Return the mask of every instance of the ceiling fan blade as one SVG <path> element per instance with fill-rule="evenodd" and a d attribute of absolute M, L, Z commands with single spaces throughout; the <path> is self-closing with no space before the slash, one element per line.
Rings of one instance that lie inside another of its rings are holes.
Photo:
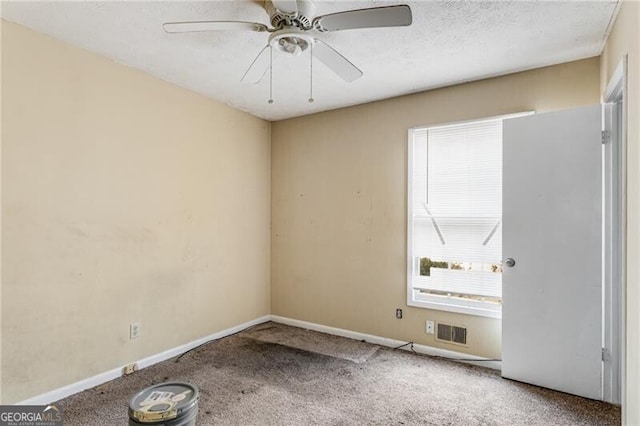
<path fill-rule="evenodd" d="M 266 45 L 259 53 L 253 61 L 241 79 L 241 83 L 258 84 L 262 80 L 269 70 L 271 65 L 271 54 L 270 45 Z M 275 62 L 277 55 L 273 55 L 273 62 Z"/>
<path fill-rule="evenodd" d="M 407 5 L 398 5 L 392 6 L 371 8 L 346 11 L 316 17 L 313 22 L 314 27 L 321 31 L 335 31 L 352 29 L 405 26 L 411 25 L 412 21 L 412 15 L 411 8 Z"/>
<path fill-rule="evenodd" d="M 209 31 L 249 31 L 264 32 L 268 30 L 267 26 L 259 23 L 239 21 L 194 21 L 190 22 L 171 22 L 162 24 L 165 32 L 170 33 L 200 32 Z"/>
<path fill-rule="evenodd" d="M 292 15 L 298 13 L 297 0 L 272 0 L 274 7 L 281 12 Z"/>
<path fill-rule="evenodd" d="M 330 46 L 321 40 L 315 38 L 315 43 L 313 47 L 313 55 L 334 72 L 343 79 L 348 82 L 352 82 L 359 78 L 363 75 L 363 72 L 352 63 Z"/>

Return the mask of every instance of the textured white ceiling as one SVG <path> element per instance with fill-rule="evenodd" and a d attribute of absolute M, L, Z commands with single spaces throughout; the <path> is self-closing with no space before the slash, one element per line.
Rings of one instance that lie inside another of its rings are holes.
<path fill-rule="evenodd" d="M 260 0 L 237 0 L 232 1 L 55 2 L 15 1 L 2 3 L 2 17 L 69 43 L 89 50 L 268 120 L 277 120 L 350 105 L 358 104 L 438 87 L 594 56 L 601 53 L 608 26 L 616 9 L 617 0 L 579 1 L 370 1 L 317 1 L 317 15 L 352 9 L 408 3 L 413 10 L 413 26 L 397 28 L 356 30 L 321 34 L 322 38 L 363 70 L 365 76 L 352 83 L 346 83 L 321 64 L 314 65 L 314 103 L 309 103 L 309 56 L 291 57 L 282 56 L 274 65 L 273 104 L 269 104 L 269 78 L 256 85 L 240 83 L 240 78 L 267 41 L 268 33 L 225 32 L 166 34 L 160 24 L 169 21 L 205 20 L 238 20 L 270 23 Z"/>

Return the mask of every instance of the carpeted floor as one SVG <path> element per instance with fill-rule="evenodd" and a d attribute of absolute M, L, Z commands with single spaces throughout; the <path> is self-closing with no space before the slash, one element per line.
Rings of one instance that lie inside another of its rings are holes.
<path fill-rule="evenodd" d="M 128 421 L 127 408 L 130 397 L 148 386 L 165 381 L 184 381 L 197 385 L 200 391 L 198 425 L 307 425 L 314 424 L 347 425 L 363 424 L 398 425 L 620 425 L 620 408 L 607 404 L 503 379 L 497 371 L 424 356 L 274 323 L 266 323 L 243 332 L 205 345 L 182 356 L 178 361 L 172 359 L 62 400 L 65 425 L 126 425 Z"/>

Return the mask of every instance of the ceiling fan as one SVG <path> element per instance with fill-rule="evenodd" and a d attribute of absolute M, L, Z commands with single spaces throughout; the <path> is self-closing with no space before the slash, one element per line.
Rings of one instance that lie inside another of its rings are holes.
<path fill-rule="evenodd" d="M 345 81 L 351 82 L 361 77 L 364 73 L 351 62 L 321 39 L 321 34 L 325 32 L 356 29 L 407 26 L 412 23 L 412 14 L 409 5 L 399 5 L 351 10 L 319 16 L 314 16 L 316 8 L 313 0 L 266 0 L 264 7 L 270 18 L 271 28 L 261 23 L 240 21 L 210 21 L 170 22 L 163 24 L 163 29 L 168 33 L 176 33 L 218 31 L 249 31 L 270 33 L 266 44 L 241 78 L 243 82 L 259 83 L 272 67 L 273 61 L 273 51 L 296 56 L 308 50 L 311 54 L 311 70 L 314 56 Z M 313 101 L 312 96 L 309 101 Z"/>

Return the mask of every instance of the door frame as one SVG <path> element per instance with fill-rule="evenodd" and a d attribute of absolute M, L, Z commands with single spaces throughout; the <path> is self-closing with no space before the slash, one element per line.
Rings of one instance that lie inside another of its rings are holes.
<path fill-rule="evenodd" d="M 626 349 L 626 196 L 627 163 L 626 159 L 627 139 L 627 56 L 625 55 L 618 64 L 603 94 L 603 121 L 604 125 L 603 142 L 603 238 L 604 245 L 603 261 L 603 400 L 622 405 L 624 419 L 626 387 L 625 375 Z"/>

